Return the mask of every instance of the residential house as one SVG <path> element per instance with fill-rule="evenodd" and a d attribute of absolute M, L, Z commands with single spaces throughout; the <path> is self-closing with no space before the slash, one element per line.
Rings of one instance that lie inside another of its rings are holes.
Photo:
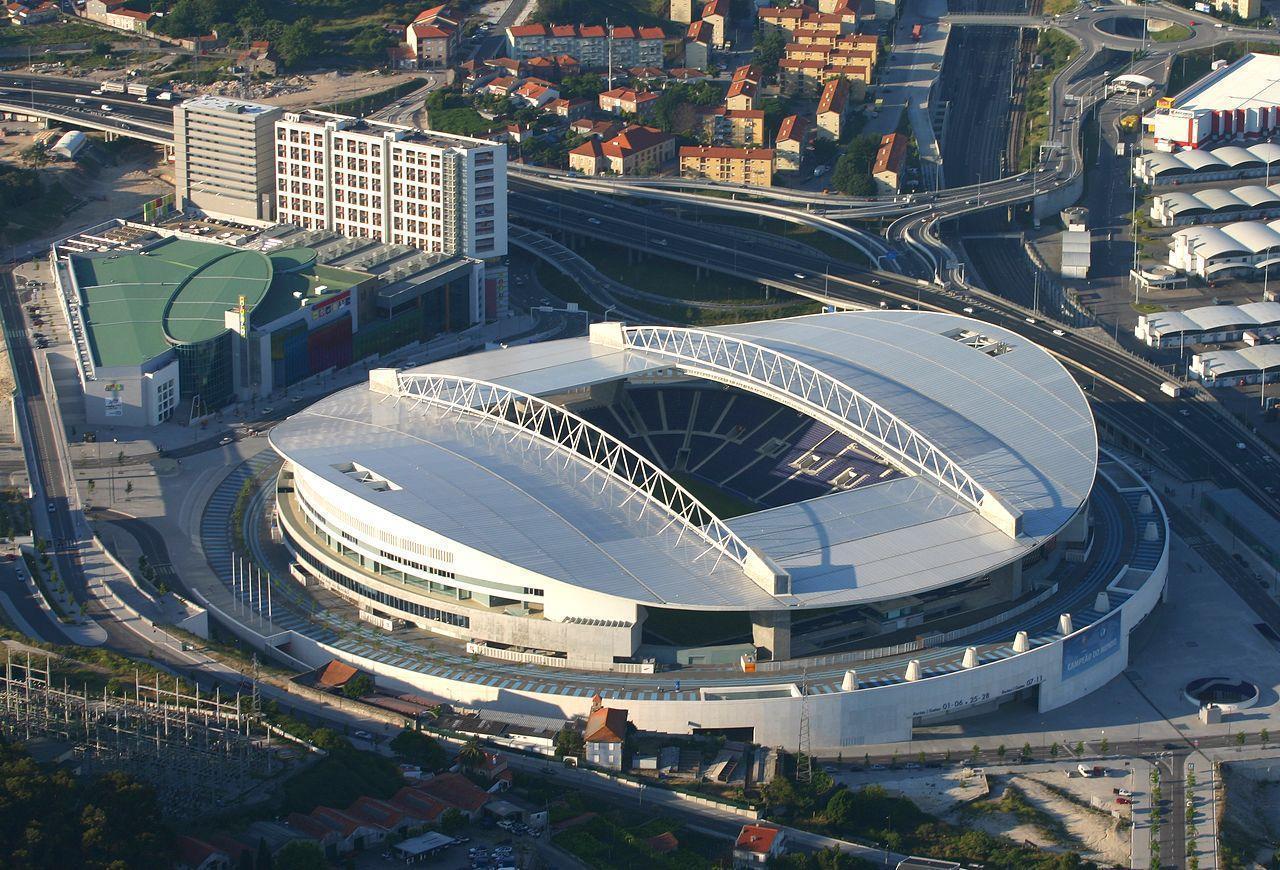
<path fill-rule="evenodd" d="M 760 868 L 768 866 L 771 860 L 785 854 L 786 833 L 780 829 L 772 826 L 760 824 L 748 824 L 743 826 L 735 843 L 733 853 L 733 868 Z"/>
<path fill-rule="evenodd" d="M 627 70 L 629 76 L 643 86 L 647 88 L 655 84 L 660 84 L 666 82 L 668 77 L 664 70 L 660 67 L 648 66 L 637 66 Z"/>
<path fill-rule="evenodd" d="M 724 105 L 727 109 L 742 110 L 755 109 L 762 77 L 759 69 L 753 65 L 744 65 L 735 70 L 727 93 Z"/>
<path fill-rule="evenodd" d="M 833 78 L 825 83 L 819 101 L 816 114 L 816 124 L 820 135 L 839 141 L 843 134 L 844 124 L 849 108 L 849 82 L 842 78 Z"/>
<path fill-rule="evenodd" d="M 486 83 L 480 90 L 490 95 L 504 97 L 510 97 L 519 85 L 519 80 L 512 76 L 500 76 Z"/>
<path fill-rule="evenodd" d="M 444 70 L 450 67 L 461 41 L 461 29 L 459 20 L 448 13 L 445 6 L 441 5 L 422 11 L 405 29 L 405 43 L 417 69 Z"/>
<path fill-rule="evenodd" d="M 518 78 L 526 75 L 528 71 L 523 61 L 507 58 L 492 58 L 484 61 L 484 66 L 497 70 L 501 76 L 509 76 Z"/>
<path fill-rule="evenodd" d="M 680 169 L 682 177 L 707 178 L 730 183 L 772 186 L 775 157 L 773 149 L 763 148 L 742 148 L 718 146 L 686 146 L 679 149 Z"/>
<path fill-rule="evenodd" d="M 907 148 L 907 140 L 905 135 L 898 133 L 891 133 L 882 137 L 872 170 L 872 175 L 880 194 L 895 194 L 900 191 L 905 167 Z"/>
<path fill-rule="evenodd" d="M 570 98 L 560 97 L 545 104 L 543 108 L 545 113 L 569 122 L 585 117 L 590 113 L 593 105 L 591 100 L 584 98 Z"/>
<path fill-rule="evenodd" d="M 627 711 L 623 709 L 597 706 L 593 702 L 593 709 L 590 714 L 583 732 L 585 748 L 585 758 L 588 763 L 600 767 L 616 770 L 624 770 L 624 744 L 628 726 Z"/>
<path fill-rule="evenodd" d="M 804 115 L 791 115 L 784 118 L 780 124 L 775 141 L 775 167 L 777 171 L 797 171 L 801 169 L 805 152 L 813 140 L 815 127 Z"/>
<path fill-rule="evenodd" d="M 703 134 L 706 139 L 713 144 L 756 147 L 765 145 L 764 112 L 759 109 L 733 109 L 722 107 L 705 110 L 702 116 Z"/>
<path fill-rule="evenodd" d="M 671 81 L 688 82 L 698 81 L 710 77 L 703 69 L 687 67 L 678 67 L 668 70 L 668 76 Z"/>
<path fill-rule="evenodd" d="M 57 21 L 59 17 L 59 11 L 58 6 L 50 2 L 43 2 L 29 7 L 21 4 L 10 3 L 7 8 L 12 24 L 18 26 L 33 25 Z"/>
<path fill-rule="evenodd" d="M 711 0 L 702 9 L 701 20 L 710 25 L 712 45 L 717 48 L 723 48 L 726 44 L 728 30 L 730 22 L 730 0 Z"/>
<path fill-rule="evenodd" d="M 269 76 L 276 76 L 279 71 L 279 65 L 273 55 L 270 42 L 264 40 L 251 42 L 249 47 L 238 54 L 236 65 L 242 70 L 251 74 L 259 74 Z"/>
<path fill-rule="evenodd" d="M 555 99 L 559 98 L 559 93 L 551 82 L 534 78 L 528 78 L 511 93 L 511 98 L 524 103 L 534 108 L 540 108 Z"/>
<path fill-rule="evenodd" d="M 86 0 L 84 11 L 85 17 L 112 28 L 146 35 L 149 21 L 153 17 L 152 13 L 125 9 L 124 0 Z"/>
<path fill-rule="evenodd" d="M 639 65 L 662 65 L 665 34 L 659 26 L 633 27 L 616 26 L 609 29 L 601 25 L 564 25 L 526 24 L 510 26 L 506 31 L 508 57 L 520 60 L 541 56 L 567 54 L 577 59 L 584 68 L 599 69 L 607 66 L 611 41 L 614 66 L 625 67 Z"/>
<path fill-rule="evenodd" d="M 712 28 L 710 24 L 700 19 L 691 23 L 687 30 L 684 46 L 684 61 L 687 66 L 705 70 L 710 65 Z"/>
<path fill-rule="evenodd" d="M 628 114 L 636 116 L 643 116 L 651 110 L 659 95 L 653 92 L 639 91 L 630 88 L 620 87 L 598 94 L 598 104 L 601 111 L 613 114 Z"/>
<path fill-rule="evenodd" d="M 284 820 L 287 827 L 299 837 L 316 843 L 330 860 L 336 860 L 339 855 L 349 851 L 341 834 L 331 826 L 310 815 L 295 812 L 288 815 Z"/>
<path fill-rule="evenodd" d="M 583 117 L 571 122 L 569 126 L 570 132 L 577 135 L 605 139 L 610 138 L 620 131 L 624 126 L 621 122 L 609 120 L 600 120 Z"/>
<path fill-rule="evenodd" d="M 675 158 L 676 138 L 656 128 L 631 124 L 607 139 L 592 138 L 571 150 L 569 154 L 570 168 L 586 175 L 599 175 L 606 172 L 622 176 L 651 174 Z"/>

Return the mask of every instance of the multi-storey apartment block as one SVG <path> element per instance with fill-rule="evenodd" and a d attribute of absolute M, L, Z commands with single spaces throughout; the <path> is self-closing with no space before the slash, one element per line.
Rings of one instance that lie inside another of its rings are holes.
<path fill-rule="evenodd" d="M 305 227 L 331 229 L 347 236 L 413 246 L 430 252 L 489 260 L 507 254 L 506 215 L 507 192 L 504 144 L 320 112 L 288 113 L 276 125 L 277 218 Z"/>
<path fill-rule="evenodd" d="M 174 110 L 175 185 L 178 208 L 193 206 L 213 216 L 237 220 L 268 221 L 272 219 L 275 188 L 273 177 L 272 142 L 275 121 L 283 114 L 279 107 L 206 95 L 182 102 Z"/>

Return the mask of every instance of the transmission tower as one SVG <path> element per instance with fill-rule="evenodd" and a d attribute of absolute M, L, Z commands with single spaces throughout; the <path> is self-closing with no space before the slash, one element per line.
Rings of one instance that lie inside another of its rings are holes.
<path fill-rule="evenodd" d="M 807 668 L 803 673 L 800 689 L 802 696 L 800 715 L 798 749 L 796 768 L 796 782 L 807 784 L 812 782 L 811 739 L 808 693 Z"/>

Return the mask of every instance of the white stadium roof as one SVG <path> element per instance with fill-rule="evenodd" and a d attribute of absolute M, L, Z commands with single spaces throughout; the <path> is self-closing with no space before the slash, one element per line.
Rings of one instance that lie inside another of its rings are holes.
<path fill-rule="evenodd" d="M 1275 369 L 1280 366 L 1280 345 L 1267 344 L 1233 350 L 1214 351 L 1198 355 L 1198 367 L 1205 377 L 1242 376 Z"/>
<path fill-rule="evenodd" d="M 1280 219 L 1267 223 L 1256 221 L 1242 221 L 1219 227 L 1202 225 L 1189 227 L 1176 231 L 1172 236 L 1185 237 L 1196 255 L 1206 260 L 1225 255 L 1241 253 L 1258 254 L 1270 250 L 1280 249 Z"/>
<path fill-rule="evenodd" d="M 404 384 L 467 378 L 546 397 L 643 373 L 682 371 L 767 395 L 779 386 L 726 375 L 729 357 L 680 357 L 674 346 L 640 346 L 642 329 L 629 329 L 623 346 L 585 337 L 490 351 L 420 367 L 395 378 L 399 401 L 361 384 L 325 398 L 272 430 L 272 445 L 299 469 L 367 504 L 366 521 L 400 527 L 409 522 L 467 547 L 557 581 L 645 604 L 718 609 L 823 607 L 898 597 L 946 586 L 982 574 L 1022 557 L 1056 533 L 1075 515 L 1091 491 L 1097 464 L 1097 438 L 1089 406 L 1075 382 L 1049 353 L 1014 333 L 967 318 L 926 312 L 882 311 L 832 314 L 736 325 L 705 331 L 651 328 L 653 336 L 763 349 L 876 403 L 949 460 L 976 487 L 1021 519 L 1016 538 L 957 491 L 924 472 L 738 517 L 724 525 L 791 578 L 791 594 L 768 593 L 735 562 L 692 559 L 706 547 L 676 546 L 607 491 L 611 483 L 583 487 L 581 473 L 565 473 L 563 462 L 545 462 L 537 450 L 512 448 L 513 436 L 481 418 L 416 404 Z M 394 490 L 374 491 L 340 469 L 352 462 L 397 484 Z M 964 341 L 976 332 L 1001 344 L 1006 351 L 995 355 Z"/>
<path fill-rule="evenodd" d="M 1146 164 L 1148 175 L 1158 177 L 1164 175 L 1176 175 L 1200 172 L 1219 172 L 1246 167 L 1280 163 L 1280 147 L 1268 141 L 1245 146 L 1225 146 L 1214 150 L 1192 149 L 1174 153 L 1156 153 L 1144 155 L 1136 159 Z"/>

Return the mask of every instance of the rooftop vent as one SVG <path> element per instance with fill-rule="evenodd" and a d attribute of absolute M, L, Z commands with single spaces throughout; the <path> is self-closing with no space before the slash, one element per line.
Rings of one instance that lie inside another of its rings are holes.
<path fill-rule="evenodd" d="M 398 491 L 401 487 L 375 473 L 363 466 L 353 462 L 333 464 L 334 469 L 356 481 L 377 492 Z"/>

